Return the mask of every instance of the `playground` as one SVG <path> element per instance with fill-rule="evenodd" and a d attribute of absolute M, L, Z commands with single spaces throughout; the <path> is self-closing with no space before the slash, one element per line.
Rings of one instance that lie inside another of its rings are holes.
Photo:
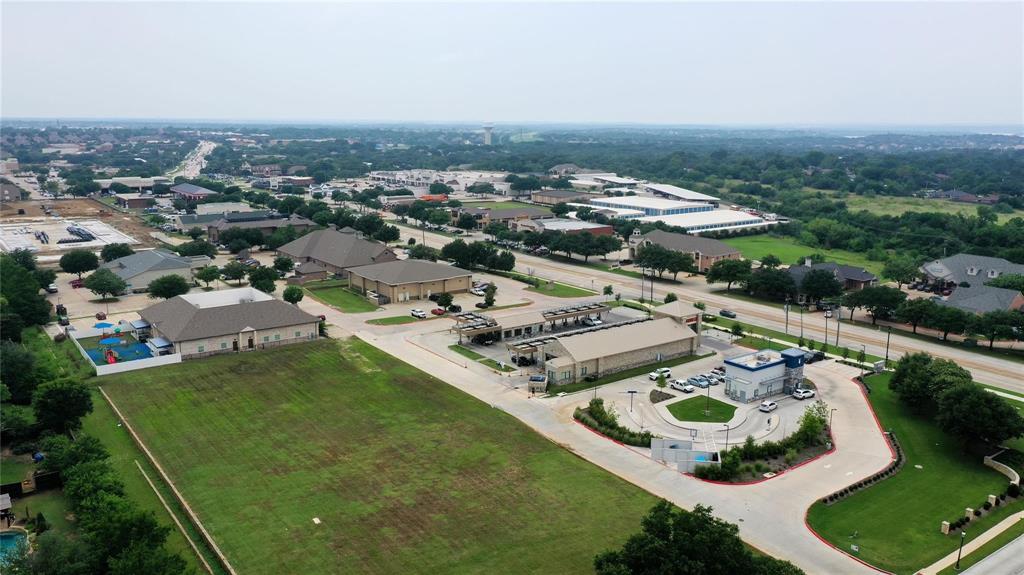
<path fill-rule="evenodd" d="M 80 351 L 83 357 L 87 358 L 94 367 L 97 375 L 102 375 L 180 362 L 180 355 L 171 353 L 170 344 L 158 337 L 146 343 L 137 338 L 135 332 L 127 322 L 112 323 L 101 321 L 88 328 L 73 329 L 67 332 Z"/>

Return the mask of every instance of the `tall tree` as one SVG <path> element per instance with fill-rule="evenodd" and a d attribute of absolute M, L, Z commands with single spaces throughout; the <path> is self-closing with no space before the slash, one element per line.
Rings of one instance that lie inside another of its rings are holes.
<path fill-rule="evenodd" d="M 168 299 L 188 293 L 191 287 L 188 281 L 182 276 L 175 274 L 169 274 L 152 280 L 149 285 L 148 290 L 150 298 Z"/>
<path fill-rule="evenodd" d="M 5 319 L 5 329 L 18 324 L 25 325 L 45 325 L 49 320 L 51 305 L 40 293 L 40 287 L 32 273 L 16 263 L 14 259 L 5 254 L 0 254 L 0 308 Z M 16 317 L 19 321 L 8 321 L 11 316 Z M 12 338 L 5 336 L 8 340 Z"/>
<path fill-rule="evenodd" d="M 261 266 L 253 269 L 248 272 L 249 283 L 254 288 L 269 294 L 274 292 L 276 288 L 275 282 L 278 278 L 278 274 L 273 268 Z"/>
<path fill-rule="evenodd" d="M 62 270 L 66 273 L 70 273 L 77 274 L 80 280 L 83 273 L 97 269 L 99 265 L 99 259 L 96 254 L 88 250 L 83 250 L 82 249 L 69 251 L 60 258 L 59 263 Z"/>
<path fill-rule="evenodd" d="M 936 422 L 940 427 L 963 440 L 968 445 L 976 442 L 991 446 L 997 445 L 1004 441 L 1024 435 L 1024 418 L 1004 399 L 974 384 L 960 384 L 943 392 L 939 399 Z"/>
<path fill-rule="evenodd" d="M 208 288 L 210 283 L 220 278 L 221 272 L 217 266 L 209 265 L 198 270 L 195 274 L 196 279 L 203 282 Z"/>
<path fill-rule="evenodd" d="M 731 286 L 735 283 L 745 281 L 750 276 L 751 270 L 751 262 L 747 260 L 724 259 L 713 263 L 706 274 L 706 280 L 708 284 L 722 282 L 727 282 L 727 291 L 731 291 Z"/>
<path fill-rule="evenodd" d="M 241 281 L 246 275 L 248 270 L 247 270 L 246 266 L 236 261 L 230 261 L 221 268 L 221 272 L 225 280 L 233 280 L 237 282 L 237 285 L 241 285 Z"/>
<path fill-rule="evenodd" d="M 304 298 L 304 293 L 302 288 L 296 285 L 292 285 L 285 288 L 282 296 L 285 301 L 292 304 L 296 304 Z"/>
<path fill-rule="evenodd" d="M 93 410 L 90 387 L 83 382 L 68 378 L 61 378 L 46 382 L 38 386 L 33 395 L 33 407 L 37 422 L 41 429 L 49 430 L 55 433 L 65 433 L 79 429 L 83 417 Z"/>
<path fill-rule="evenodd" d="M 284 274 L 294 269 L 294 261 L 289 257 L 284 255 L 275 257 L 273 264 L 273 268 L 282 274 Z"/>
<path fill-rule="evenodd" d="M 913 258 L 905 256 L 892 256 L 885 263 L 882 271 L 882 275 L 897 282 L 899 289 L 904 284 L 914 281 L 920 274 L 917 263 Z"/>
<path fill-rule="evenodd" d="M 37 379 L 35 373 L 35 359 L 31 352 L 23 345 L 10 341 L 2 341 L 0 345 L 0 379 L 7 388 L 14 403 L 25 404 L 29 403 L 37 384 Z"/>
<path fill-rule="evenodd" d="M 906 299 L 906 293 L 898 289 L 885 286 L 871 286 L 849 293 L 846 297 L 846 305 L 853 307 L 862 307 L 872 316 L 872 324 L 876 326 L 878 318 L 886 319 L 892 316 L 895 312 Z"/>
<path fill-rule="evenodd" d="M 918 326 L 926 322 L 927 318 L 932 314 L 937 306 L 934 301 L 926 298 L 918 298 L 904 301 L 896 310 L 895 315 L 898 320 L 912 325 L 912 332 L 916 334 Z"/>
<path fill-rule="evenodd" d="M 800 286 L 800 291 L 812 301 L 817 302 L 827 298 L 837 297 L 843 293 L 843 286 L 831 271 L 820 269 L 814 269 L 807 272 L 802 279 Z"/>
<path fill-rule="evenodd" d="M 83 286 L 102 298 L 123 293 L 127 288 L 127 283 L 110 269 L 102 268 L 87 276 L 83 282 Z"/>
<path fill-rule="evenodd" d="M 127 256 L 132 255 L 134 252 L 130 245 L 123 243 L 112 243 L 104 246 L 101 251 L 101 257 L 105 263 Z"/>

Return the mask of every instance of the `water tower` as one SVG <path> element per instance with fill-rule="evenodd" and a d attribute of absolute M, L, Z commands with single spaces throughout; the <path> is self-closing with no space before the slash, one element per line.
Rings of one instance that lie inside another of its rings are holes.
<path fill-rule="evenodd" d="M 493 125 L 489 124 L 485 124 L 483 127 L 484 134 L 483 137 L 483 144 L 486 146 L 492 146 L 492 135 Z"/>

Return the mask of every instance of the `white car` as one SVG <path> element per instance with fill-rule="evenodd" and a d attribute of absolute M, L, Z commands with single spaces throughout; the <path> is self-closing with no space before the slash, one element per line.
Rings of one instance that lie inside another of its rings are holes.
<path fill-rule="evenodd" d="M 473 288 L 468 292 L 472 294 L 472 295 L 481 296 L 485 296 L 485 292 L 483 289 L 479 288 Z"/>
<path fill-rule="evenodd" d="M 792 396 L 797 399 L 801 400 L 814 397 L 816 392 L 813 389 L 805 388 L 802 389 L 798 389 L 793 392 Z"/>
<path fill-rule="evenodd" d="M 586 318 L 581 322 L 587 326 L 598 326 L 603 325 L 603 321 L 599 319 L 590 318 Z"/>
<path fill-rule="evenodd" d="M 684 393 L 692 393 L 696 390 L 692 385 L 688 385 L 685 381 L 679 380 L 673 380 L 670 386 L 673 389 L 675 389 Z"/>
<path fill-rule="evenodd" d="M 417 318 L 422 319 L 426 319 L 427 315 L 425 311 L 420 309 L 412 309 L 410 313 L 411 313 L 411 316 Z"/>
<path fill-rule="evenodd" d="M 776 402 L 767 400 L 760 403 L 759 410 L 766 413 L 776 410 L 778 406 Z"/>
<path fill-rule="evenodd" d="M 671 377 L 671 372 L 670 368 L 659 368 L 649 373 L 649 378 L 652 382 L 656 380 L 663 376 L 667 378 Z"/>

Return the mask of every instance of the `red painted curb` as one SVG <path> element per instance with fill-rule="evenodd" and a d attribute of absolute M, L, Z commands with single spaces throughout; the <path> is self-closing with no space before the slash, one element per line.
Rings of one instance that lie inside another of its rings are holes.
<path fill-rule="evenodd" d="M 807 519 L 810 507 L 805 511 L 804 518 L 804 525 L 818 540 L 830 547 L 852 559 L 878 572 L 889 575 L 893 575 L 891 572 L 881 569 L 843 550 L 824 538 L 811 527 Z M 890 451 L 891 458 L 895 459 L 896 455 L 891 443 L 885 435 L 884 431 L 876 414 L 868 398 L 866 390 L 863 384 L 852 378 L 851 380 L 859 389 L 866 402 L 878 429 Z"/>

